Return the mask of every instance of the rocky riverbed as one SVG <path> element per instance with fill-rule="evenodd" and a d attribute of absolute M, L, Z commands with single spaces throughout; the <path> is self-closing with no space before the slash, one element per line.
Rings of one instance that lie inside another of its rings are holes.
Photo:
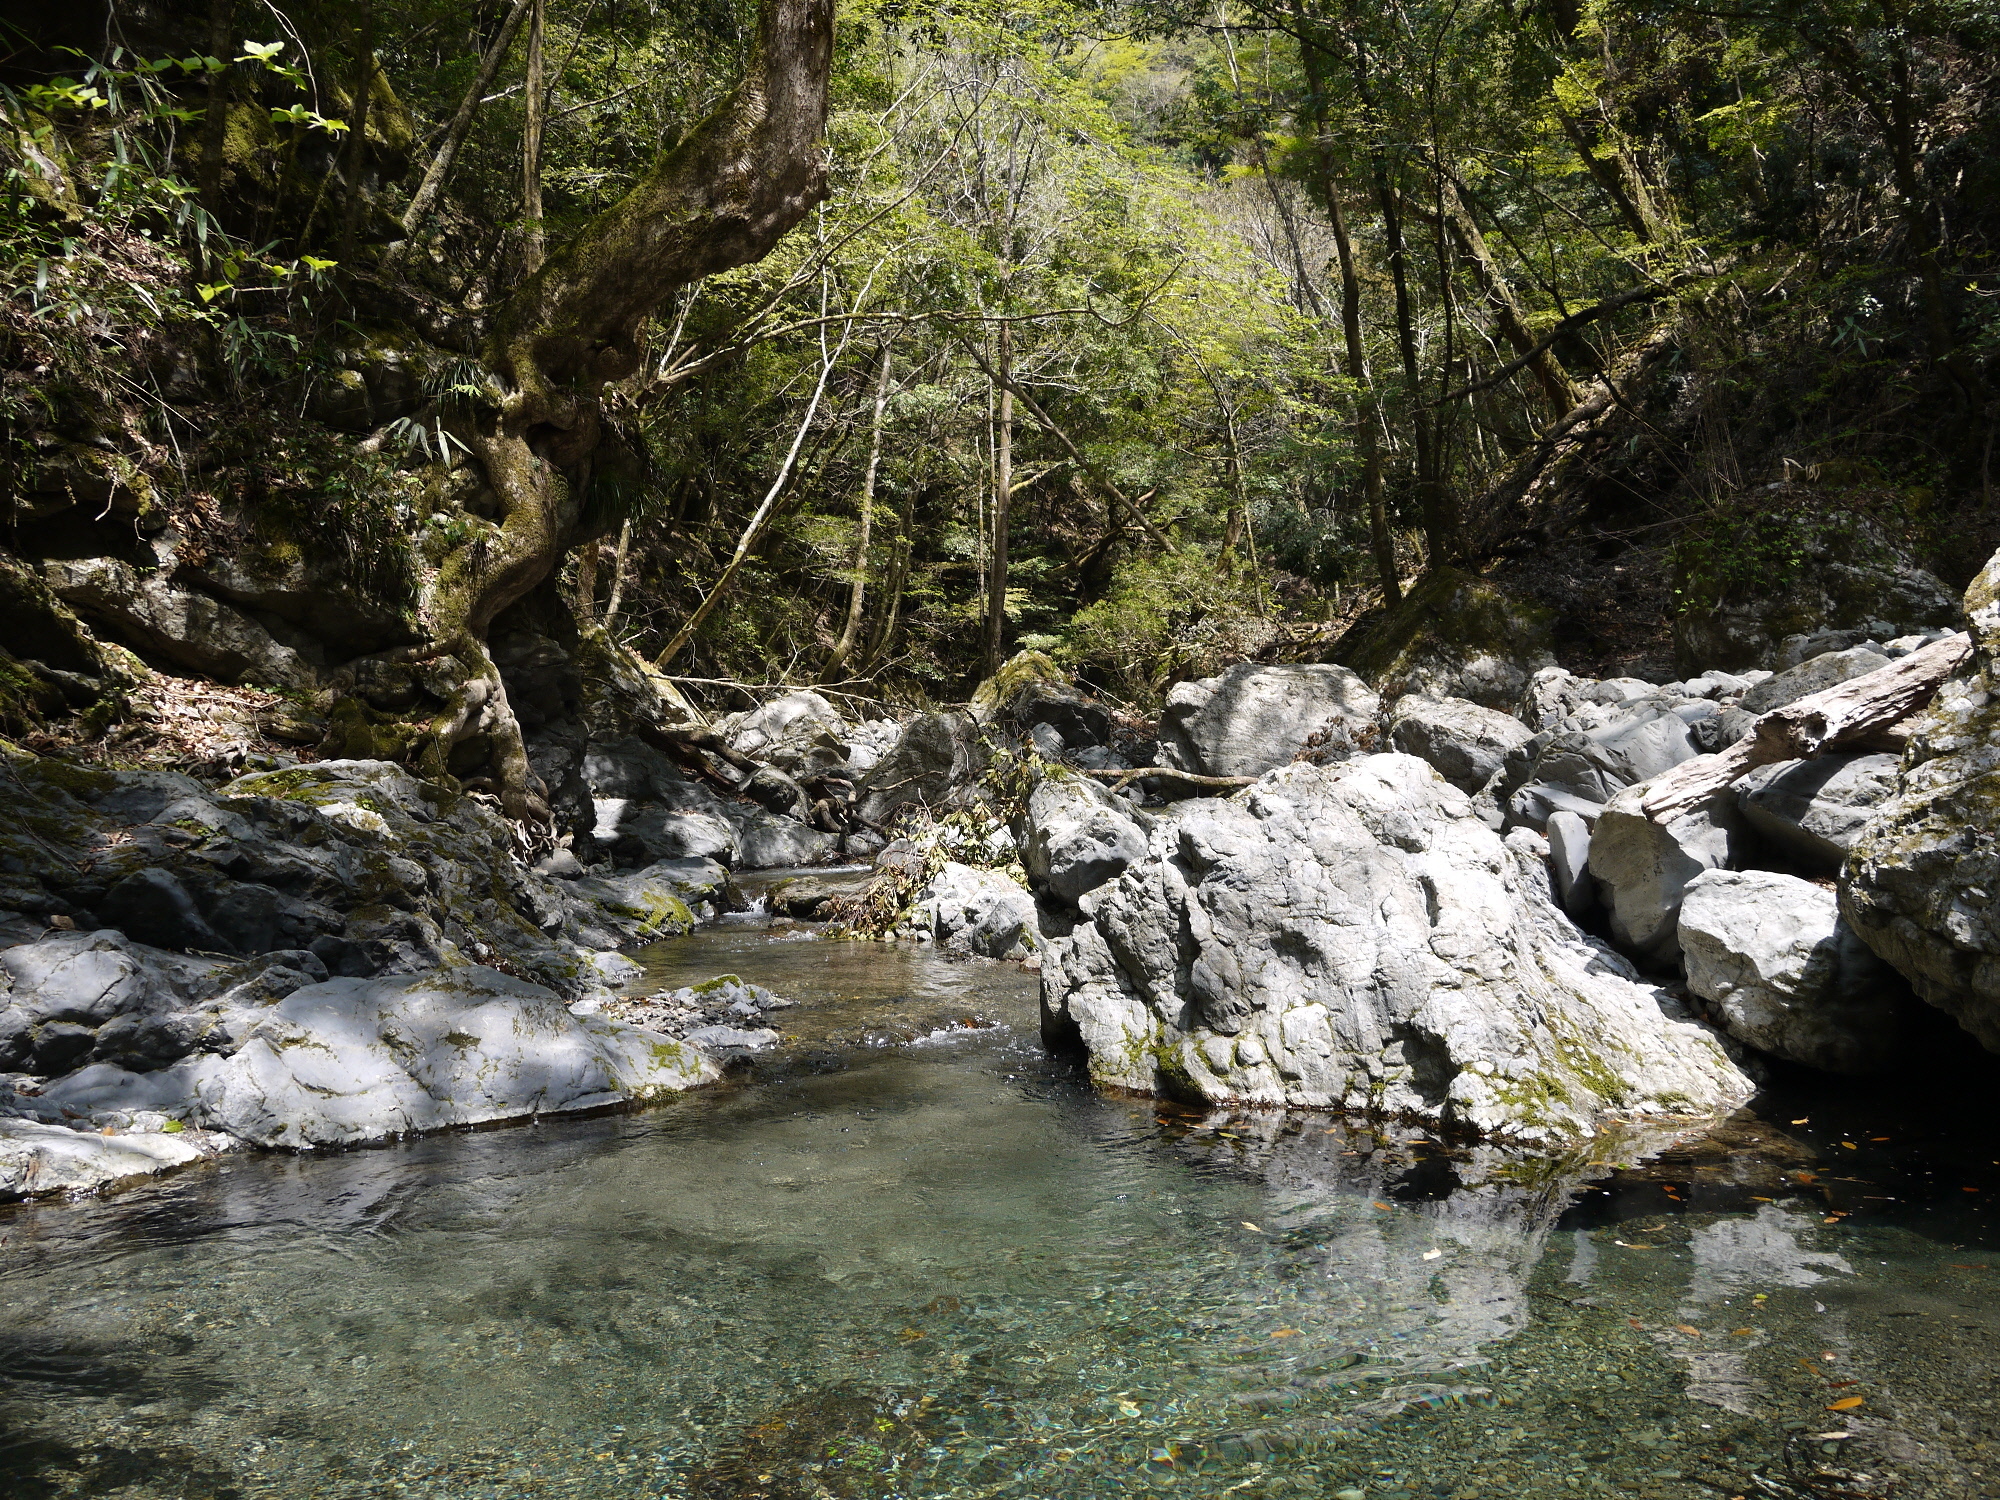
<path fill-rule="evenodd" d="M 848 936 L 910 942 L 1040 970 L 1044 1041 L 1082 1049 L 1099 1084 L 1209 1107 L 1315 1107 L 1556 1150 L 1635 1124 L 1698 1127 L 1750 1099 L 1772 1061 L 1849 1075 L 1894 1067 L 1935 1038 L 1925 1001 L 1982 1035 L 1985 825 L 1972 816 L 1988 767 L 1996 562 L 1967 596 L 1969 629 L 1787 640 L 1772 667 L 1654 682 L 1581 679 L 1555 666 L 1465 667 L 1481 699 L 1452 697 L 1447 646 L 1404 643 L 1423 692 L 1332 664 L 1245 665 L 1174 689 L 1154 731 L 1110 714 L 1029 653 L 958 710 L 854 721 L 808 690 L 702 726 L 660 729 L 657 699 L 632 732 L 539 741 L 558 802 L 583 797 L 590 829 L 530 851 L 486 796 L 373 760 L 312 760 L 213 782 L 8 753 L 0 847 L 6 999 L 0 1018 L 0 1192 L 92 1189 L 243 1146 L 307 1149 L 664 1099 L 778 1044 L 787 997 L 749 982 L 648 991 L 623 948 L 687 931 L 749 903 L 730 870 L 846 857 L 848 870 L 757 884 L 757 904 Z"/>

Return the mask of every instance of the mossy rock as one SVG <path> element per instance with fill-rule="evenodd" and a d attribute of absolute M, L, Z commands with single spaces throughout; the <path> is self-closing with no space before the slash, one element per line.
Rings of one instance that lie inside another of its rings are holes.
<path fill-rule="evenodd" d="M 416 734 L 416 727 L 371 711 L 358 697 L 348 696 L 337 700 L 329 711 L 327 732 L 319 748 L 323 757 L 341 759 L 397 761 L 402 759 Z"/>
<path fill-rule="evenodd" d="M 1052 658 L 1039 651 L 1023 650 L 1006 660 L 993 676 L 982 681 L 972 695 L 971 705 L 974 716 L 982 723 L 994 723 L 1028 688 L 1038 685 L 1068 686 L 1071 680 Z"/>
<path fill-rule="evenodd" d="M 1413 691 L 1465 699 L 1502 711 L 1511 711 L 1535 672 L 1553 664 L 1554 612 L 1506 591 L 1492 580 L 1447 566 L 1427 573 L 1401 604 L 1358 639 L 1349 638 L 1336 648 L 1333 660 L 1357 672 L 1386 697 L 1398 692 Z"/>

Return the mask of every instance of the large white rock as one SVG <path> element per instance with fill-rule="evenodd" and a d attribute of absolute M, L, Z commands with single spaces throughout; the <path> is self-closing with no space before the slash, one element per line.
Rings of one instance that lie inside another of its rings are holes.
<path fill-rule="evenodd" d="M 1648 783 L 1641 783 L 1616 794 L 1593 826 L 1588 859 L 1601 905 L 1608 910 L 1611 935 L 1622 948 L 1649 963 L 1670 969 L 1679 957 L 1678 918 L 1687 884 L 1702 872 L 1733 865 L 1741 838 L 1741 820 L 1731 793 L 1726 791 L 1661 823 L 1649 818 L 1642 807 Z"/>
<path fill-rule="evenodd" d="M 1338 665 L 1263 665 L 1243 662 L 1215 678 L 1178 684 L 1170 690 L 1158 724 L 1162 762 L 1180 770 L 1214 776 L 1255 776 L 1292 761 L 1305 750 L 1316 760 L 1335 760 L 1374 746 L 1379 699 L 1356 673 Z"/>
<path fill-rule="evenodd" d="M 716 1078 L 714 1063 L 695 1047 L 596 1015 L 576 1016 L 556 993 L 491 969 L 462 967 L 372 979 L 335 979 L 296 990 L 261 1013 L 229 1055 L 202 1054 L 152 1074 L 131 1074 L 99 1065 L 48 1087 L 46 1099 L 83 1110 L 156 1109 L 259 1146 L 298 1148 L 353 1144 L 450 1127 L 591 1109 L 658 1098 Z"/>
<path fill-rule="evenodd" d="M 1398 699 L 1390 712 L 1389 739 L 1394 749 L 1424 759 L 1449 783 L 1470 794 L 1478 792 L 1497 771 L 1508 751 L 1532 738 L 1532 731 L 1517 718 L 1463 699 L 1431 697 L 1413 693 Z"/>
<path fill-rule="evenodd" d="M 89 1193 L 196 1162 L 233 1146 L 235 1142 L 209 1132 L 182 1129 L 108 1133 L 98 1129 L 77 1129 L 43 1121 L 0 1116 L 0 1200 L 60 1193 Z"/>
<path fill-rule="evenodd" d="M 1710 870 L 1687 885 L 1678 923 L 1690 990 L 1713 1004 L 1715 1017 L 1733 1037 L 1764 1052 L 1825 1071 L 1850 1074 L 1878 1071 L 1895 1061 L 1902 983 L 1840 918 L 1835 893 L 1792 876 L 1771 872 Z"/>
<path fill-rule="evenodd" d="M 1024 958 L 1037 944 L 1036 910 L 1032 895 L 1004 874 L 949 861 L 919 894 L 914 915 L 936 942 L 950 950 L 990 958 Z"/>
<path fill-rule="evenodd" d="M 1147 852 L 1144 829 L 1152 820 L 1094 782 L 1067 776 L 1050 776 L 1029 795 L 1021 862 L 1032 886 L 1061 902 L 1073 905 L 1084 893 L 1111 879 Z"/>
<path fill-rule="evenodd" d="M 1080 899 L 1075 914 L 1044 908 L 1043 1022 L 1050 1040 L 1081 1042 L 1099 1084 L 1217 1103 L 1318 1106 L 1410 1117 L 1516 1140 L 1555 1141 L 1588 1136 L 1612 1115 L 1699 1115 L 1733 1107 L 1753 1089 L 1720 1040 L 1666 992 L 1640 982 L 1627 962 L 1581 933 L 1552 905 L 1541 838 L 1522 829 L 1505 843 L 1477 817 L 1472 801 L 1411 756 L 1376 754 L 1333 767 L 1285 766 L 1233 798 L 1185 802 L 1146 831 L 1147 855 Z"/>
<path fill-rule="evenodd" d="M 727 733 L 731 746 L 741 754 L 772 763 L 795 775 L 827 770 L 847 764 L 846 721 L 820 693 L 804 690 L 783 695 L 741 716 Z"/>

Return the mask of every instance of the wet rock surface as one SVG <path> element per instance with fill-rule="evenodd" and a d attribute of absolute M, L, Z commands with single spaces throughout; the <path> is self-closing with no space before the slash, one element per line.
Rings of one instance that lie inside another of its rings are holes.
<path fill-rule="evenodd" d="M 717 1057 L 765 1050 L 778 1044 L 782 1034 L 772 1019 L 795 1003 L 762 986 L 730 973 L 669 991 L 579 1003 L 578 1009 L 688 1042 Z"/>

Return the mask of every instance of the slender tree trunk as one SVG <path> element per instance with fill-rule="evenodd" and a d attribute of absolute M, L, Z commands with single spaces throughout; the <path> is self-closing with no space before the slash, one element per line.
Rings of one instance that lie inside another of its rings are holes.
<path fill-rule="evenodd" d="M 1410 407 L 1409 424 L 1416 461 L 1416 481 L 1425 530 L 1429 566 L 1448 564 L 1455 552 L 1457 523 L 1456 508 L 1440 468 L 1436 429 L 1422 402 L 1423 383 L 1416 338 L 1414 305 L 1409 286 L 1408 251 L 1401 220 L 1400 197 L 1382 139 L 1383 124 L 1373 102 L 1367 50 L 1357 37 L 1352 43 L 1356 90 L 1369 127 L 1368 154 L 1371 176 L 1383 222 L 1386 256 L 1393 289 L 1398 345 Z"/>
<path fill-rule="evenodd" d="M 1002 322 L 999 327 L 996 358 L 999 375 L 999 409 L 995 437 L 994 488 L 985 629 L 986 674 L 990 676 L 998 670 L 1005 654 L 1009 535 L 1012 484 L 1013 388 L 1012 324 Z"/>
<path fill-rule="evenodd" d="M 777 476 L 743 531 L 728 563 L 714 585 L 655 660 L 662 669 L 685 648 L 716 607 L 768 527 L 785 492 L 820 403 L 838 353 L 825 359 L 813 394 Z"/>
<path fill-rule="evenodd" d="M 872 522 L 892 361 L 889 346 L 885 344 L 880 351 L 870 431 L 870 446 L 859 507 L 856 542 L 850 560 L 853 577 L 846 618 L 840 635 L 828 656 L 820 674 L 823 681 L 837 680 L 855 649 L 864 615 Z"/>
<path fill-rule="evenodd" d="M 863 673 L 873 669 L 891 648 L 899 620 L 900 609 L 907 586 L 911 548 L 909 540 L 915 511 L 916 493 L 914 487 L 907 491 L 899 519 L 898 533 L 891 548 L 891 559 L 884 589 L 885 603 L 867 649 L 857 664 L 857 671 Z"/>
<path fill-rule="evenodd" d="M 577 579 L 574 606 L 580 625 L 590 626 L 595 617 L 595 604 L 599 558 L 599 544 L 594 540 L 585 545 L 577 556 Z"/>
<path fill-rule="evenodd" d="M 613 584 L 605 615 L 604 628 L 607 633 L 614 629 L 621 610 L 627 572 L 628 559 L 633 528 L 629 515 L 622 523 L 614 554 Z"/>
<path fill-rule="evenodd" d="M 437 151 L 402 218 L 403 240 L 384 257 L 385 267 L 406 253 L 441 192 L 456 156 L 470 130 L 480 104 L 531 5 L 535 0 L 516 0 L 483 57 L 477 74 L 460 103 Z"/>
<path fill-rule="evenodd" d="M 209 75 L 201 135 L 201 157 L 197 179 L 197 202 L 211 221 L 219 211 L 226 156 L 232 70 L 226 66 Z M 230 33 L 234 0 L 209 0 L 208 54 L 226 62 L 230 54 Z M 204 232 L 201 260 L 205 269 L 207 262 Z"/>
<path fill-rule="evenodd" d="M 1526 315 L 1504 271 L 1493 258 L 1478 227 L 1454 186 L 1448 183 L 1441 189 L 1446 225 L 1460 251 L 1468 260 L 1493 312 L 1498 329 L 1518 356 L 1531 358 L 1530 368 L 1557 417 L 1579 405 L 1582 395 L 1550 350 L 1540 349 L 1526 321 Z"/>
<path fill-rule="evenodd" d="M 375 55 L 376 13 L 374 0 L 363 0 L 357 25 L 358 63 L 354 93 L 355 97 L 342 176 L 347 195 L 339 240 L 338 257 L 351 260 L 355 253 L 366 202 L 364 187 L 368 155 L 367 130 L 375 86 L 377 66 Z"/>
<path fill-rule="evenodd" d="M 1383 491 L 1381 455 L 1373 416 L 1369 410 L 1370 392 L 1361 324 L 1361 287 L 1352 247 L 1337 199 L 1329 185 L 1328 206 L 1342 278 L 1342 322 L 1347 372 L 1355 385 L 1354 436 L 1363 460 L 1363 483 L 1373 551 L 1385 604 L 1392 609 L 1401 602 L 1400 580 Z"/>
<path fill-rule="evenodd" d="M 545 257 L 542 197 L 542 147 L 545 107 L 543 68 L 544 40 L 544 0 L 532 0 L 529 18 L 525 89 L 525 126 L 523 140 L 523 175 L 524 267 L 529 273 L 538 270 Z"/>
<path fill-rule="evenodd" d="M 1636 238 L 1643 244 L 1650 244 L 1654 238 L 1652 227 L 1627 191 L 1620 173 L 1599 154 L 1598 147 L 1588 136 L 1579 120 L 1557 105 L 1555 112 L 1586 170 Z"/>

